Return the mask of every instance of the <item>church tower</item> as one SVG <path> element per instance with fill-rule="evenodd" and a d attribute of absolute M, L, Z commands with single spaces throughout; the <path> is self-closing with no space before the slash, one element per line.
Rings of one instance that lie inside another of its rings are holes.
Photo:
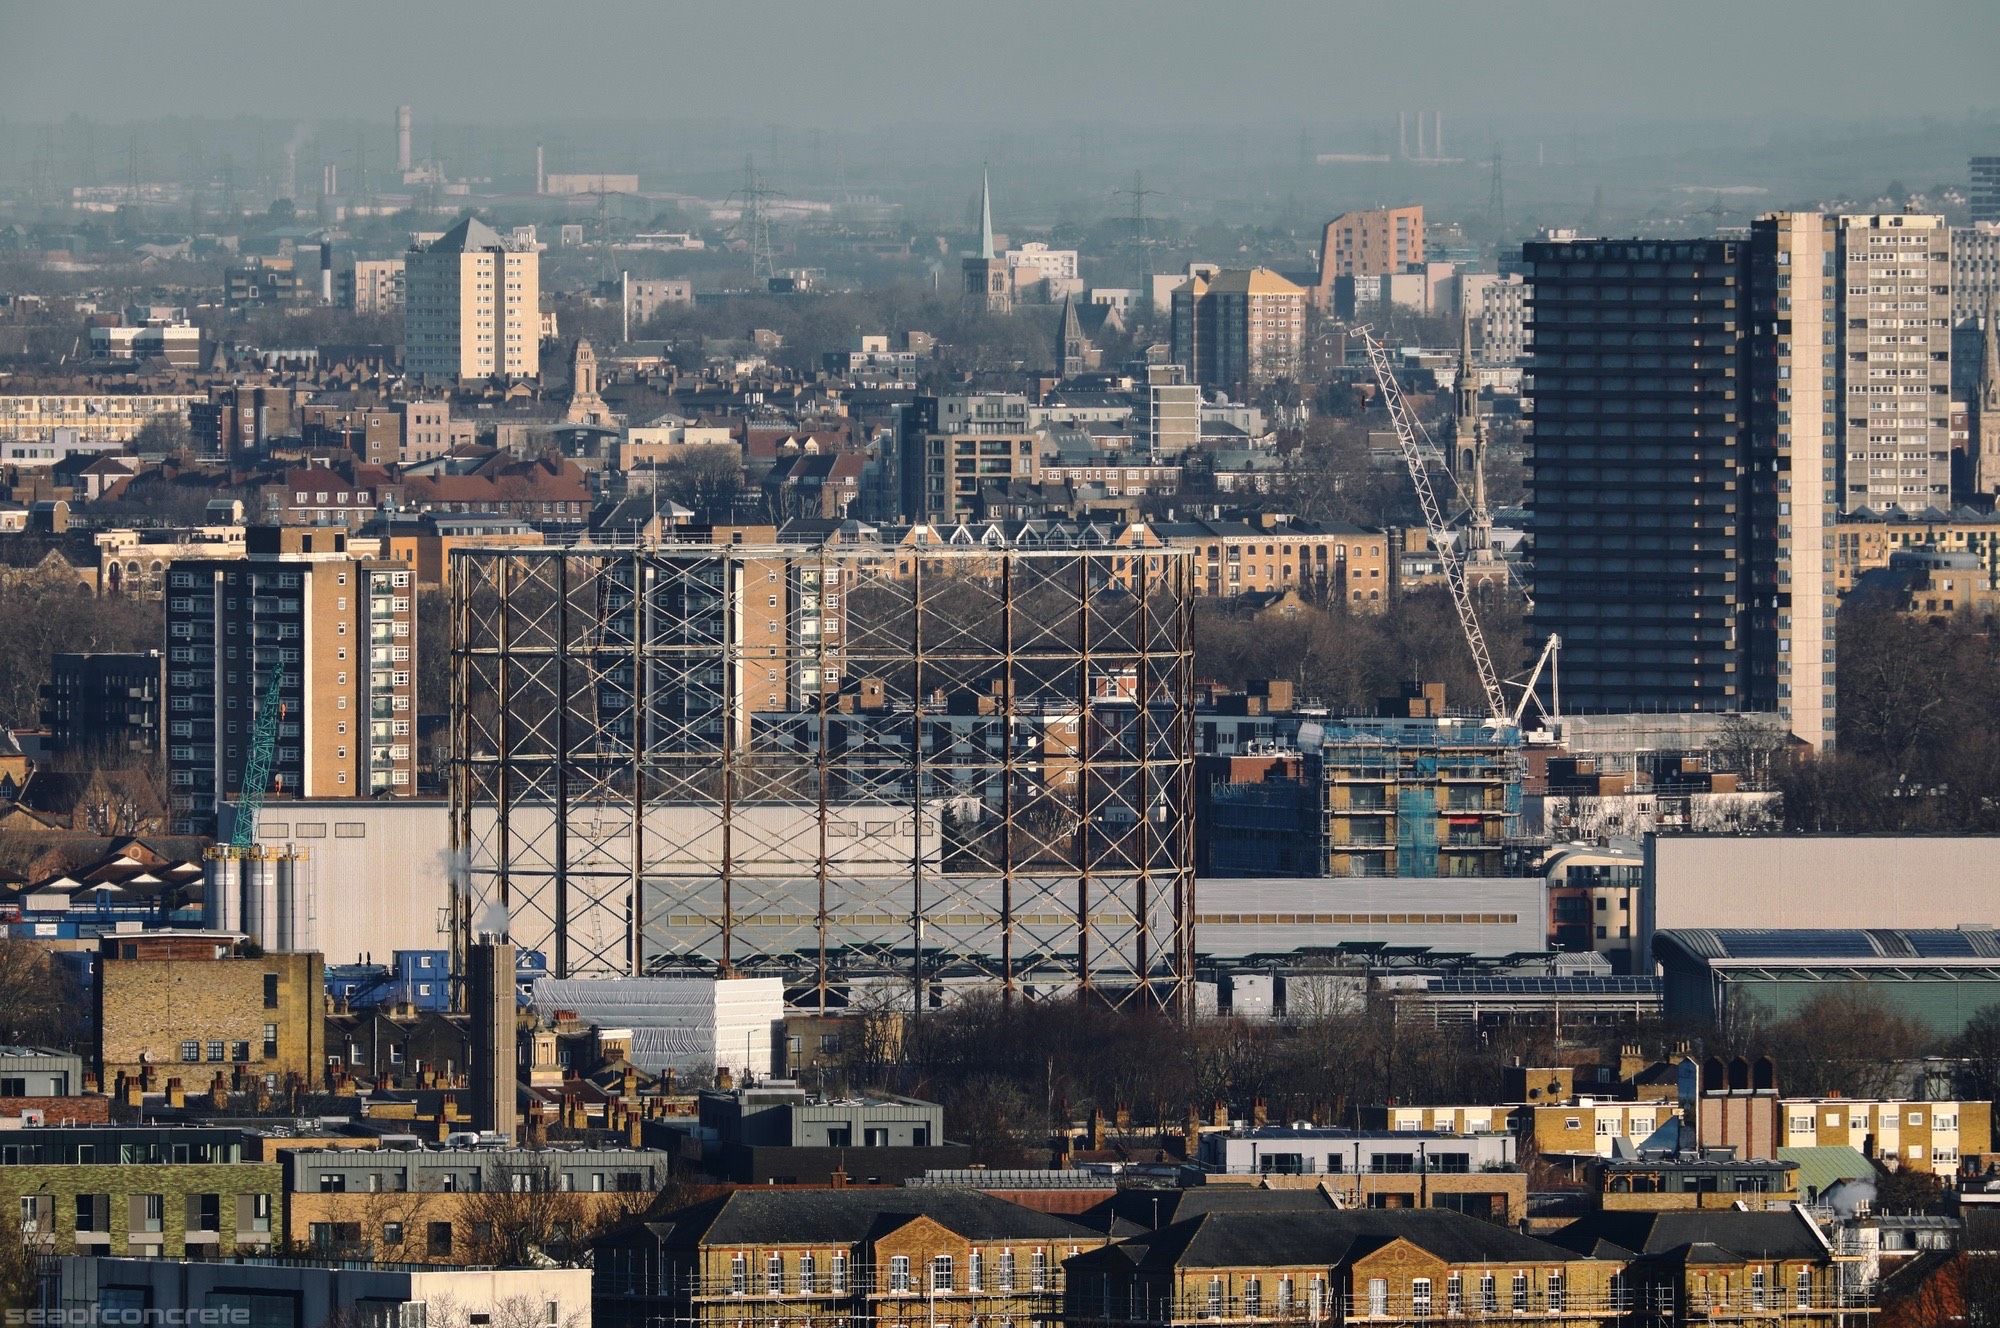
<path fill-rule="evenodd" d="M 1486 495 L 1485 470 L 1487 436 L 1479 411 L 1479 387 L 1472 350 L 1470 312 L 1462 312 L 1458 364 L 1455 386 L 1455 419 L 1450 466 L 1461 496 L 1469 510 L 1462 549 L 1468 566 L 1486 566 L 1493 563 L 1492 523 Z"/>
<path fill-rule="evenodd" d="M 569 402 L 564 417 L 564 423 L 603 425 L 611 423 L 611 412 L 599 394 L 599 375 L 593 347 L 587 339 L 579 338 L 575 345 L 572 358 Z"/>
<path fill-rule="evenodd" d="M 981 203 L 981 244 L 978 256 L 965 258 L 962 263 L 963 295 L 967 303 L 981 307 L 992 313 L 1009 313 L 1013 305 L 1013 279 L 1006 263 L 995 254 L 991 207 L 990 178 L 983 169 Z"/>
<path fill-rule="evenodd" d="M 1974 487 L 1981 495 L 1992 495 L 2000 491 L 2000 296 L 1989 295 L 1985 316 L 1982 347 L 1982 364 L 1975 405 L 1976 415 L 1974 438 Z"/>

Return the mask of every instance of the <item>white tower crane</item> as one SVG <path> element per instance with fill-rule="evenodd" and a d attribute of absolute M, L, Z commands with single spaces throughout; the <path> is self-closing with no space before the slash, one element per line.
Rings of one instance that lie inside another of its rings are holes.
<path fill-rule="evenodd" d="M 1473 604 L 1461 546 L 1443 517 L 1429 474 L 1429 462 L 1440 453 L 1406 403 L 1386 348 L 1365 325 L 1353 330 L 1360 336 L 1392 422 L 1405 463 L 1485 697 L 1490 726 L 1518 726 L 1545 666 L 1553 673 L 1560 647 L 1560 639 L 1551 634 L 1526 685 L 1519 706 L 1509 707 Z M 1545 718 L 1554 718 L 1556 706 L 1541 707 Z"/>

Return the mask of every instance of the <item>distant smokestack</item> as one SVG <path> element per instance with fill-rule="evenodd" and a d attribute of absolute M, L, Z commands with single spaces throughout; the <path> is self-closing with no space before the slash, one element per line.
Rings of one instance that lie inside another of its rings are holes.
<path fill-rule="evenodd" d="M 322 196 L 333 197 L 338 194 L 337 171 L 337 165 L 330 163 L 323 166 Z"/>
<path fill-rule="evenodd" d="M 1434 113 L 1433 132 L 1433 151 L 1435 156 L 1442 158 L 1444 154 L 1442 130 L 1442 112 L 1438 111 Z"/>
<path fill-rule="evenodd" d="M 472 943 L 467 958 L 467 1004 L 470 1023 L 474 1126 L 494 1132 L 513 1142 L 518 1127 L 517 1090 L 517 1004 L 515 990 L 516 953 L 512 943 L 490 934 Z"/>
<path fill-rule="evenodd" d="M 1421 160 L 1427 159 L 1428 155 L 1426 148 L 1426 114 L 1421 110 L 1417 113 L 1416 122 L 1416 157 Z"/>
<path fill-rule="evenodd" d="M 621 271 L 622 344 L 630 344 L 630 312 L 631 308 L 629 278 L 629 271 Z"/>
<path fill-rule="evenodd" d="M 1404 111 L 1398 111 L 1398 120 L 1399 146 L 1398 151 L 1399 157 L 1407 159 L 1409 154 L 1408 113 Z"/>
<path fill-rule="evenodd" d="M 320 283 L 320 302 L 330 306 L 333 302 L 333 244 L 329 239 L 321 244 L 321 261 L 319 277 Z"/>
<path fill-rule="evenodd" d="M 412 170 L 412 108 L 406 104 L 397 109 L 398 161 L 398 171 L 405 174 Z"/>
<path fill-rule="evenodd" d="M 540 195 L 546 193 L 546 179 L 544 165 L 544 150 L 543 145 L 537 144 L 535 150 L 535 194 Z"/>
<path fill-rule="evenodd" d="M 285 154 L 285 171 L 280 196 L 289 199 L 297 198 L 297 177 L 296 173 L 297 157 L 297 148 L 294 144 L 287 146 Z"/>

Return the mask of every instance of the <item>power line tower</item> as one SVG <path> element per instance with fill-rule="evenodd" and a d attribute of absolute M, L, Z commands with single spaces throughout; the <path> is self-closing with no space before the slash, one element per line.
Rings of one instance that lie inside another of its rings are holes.
<path fill-rule="evenodd" d="M 1135 171 L 1131 188 L 1114 191 L 1114 196 L 1131 197 L 1133 209 L 1133 241 L 1137 258 L 1139 277 L 1137 285 L 1142 291 L 1148 286 L 1151 269 L 1150 259 L 1147 252 L 1148 238 L 1144 208 L 1146 197 L 1159 195 L 1162 191 L 1146 188 L 1142 172 Z"/>
<path fill-rule="evenodd" d="M 1504 242 L 1505 228 L 1505 211 L 1503 161 L 1501 152 L 1497 149 L 1492 153 L 1487 214 L 1488 222 L 1494 238 L 1496 249 Z"/>
<path fill-rule="evenodd" d="M 767 282 L 776 275 L 770 228 L 770 218 L 767 201 L 775 197 L 775 192 L 763 186 L 755 170 L 753 157 L 746 155 L 743 186 L 740 194 L 742 205 L 735 237 L 745 244 L 750 258 L 752 283 Z"/>

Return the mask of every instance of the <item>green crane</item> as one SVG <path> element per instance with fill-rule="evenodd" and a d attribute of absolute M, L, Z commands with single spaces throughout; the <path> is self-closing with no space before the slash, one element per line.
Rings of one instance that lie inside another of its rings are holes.
<path fill-rule="evenodd" d="M 271 666 L 268 680 L 254 722 L 231 842 L 233 849 L 246 849 L 255 843 L 257 824 L 269 783 L 283 707 L 280 697 L 283 669 L 282 654 Z"/>

